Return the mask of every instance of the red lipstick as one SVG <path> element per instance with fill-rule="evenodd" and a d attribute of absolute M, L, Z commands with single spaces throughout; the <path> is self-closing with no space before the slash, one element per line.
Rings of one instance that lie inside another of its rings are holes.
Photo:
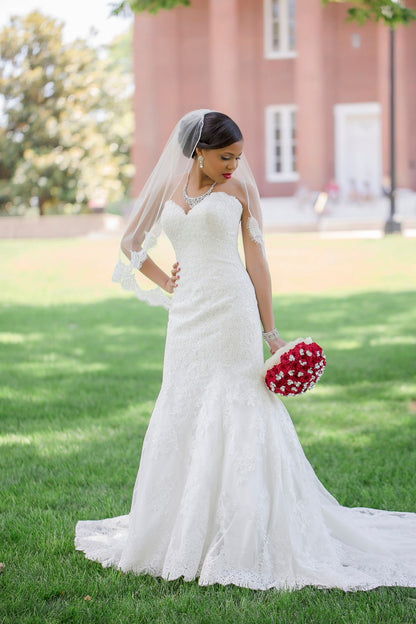
<path fill-rule="evenodd" d="M 224 173 L 226 174 L 222 174 L 226 179 L 230 179 L 232 176 L 232 174 L 230 173 Z"/>

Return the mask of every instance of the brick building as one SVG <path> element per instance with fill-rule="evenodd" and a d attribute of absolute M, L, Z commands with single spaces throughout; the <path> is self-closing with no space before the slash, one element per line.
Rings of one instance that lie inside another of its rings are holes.
<path fill-rule="evenodd" d="M 135 193 L 139 190 L 154 165 L 171 130 L 181 115 L 195 108 L 211 108 L 227 113 L 237 121 L 245 136 L 245 148 L 263 196 L 291 196 L 301 187 L 320 191 L 334 178 L 344 196 L 356 193 L 380 195 L 383 176 L 389 173 L 389 29 L 381 24 L 368 24 L 363 27 L 346 22 L 346 5 L 333 3 L 324 8 L 319 0 L 192 0 L 190 8 L 181 7 L 155 15 L 141 14 L 135 18 L 134 43 L 136 89 L 135 96 L 136 130 L 134 160 L 136 166 Z M 398 28 L 396 34 L 397 186 L 416 190 L 416 127 L 416 24 Z M 408 0 L 406 5 L 416 8 L 416 0 Z"/>

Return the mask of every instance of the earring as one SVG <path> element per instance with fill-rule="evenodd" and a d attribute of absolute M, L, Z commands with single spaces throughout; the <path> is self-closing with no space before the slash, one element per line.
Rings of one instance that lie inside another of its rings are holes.
<path fill-rule="evenodd" d="M 201 156 L 199 156 L 198 161 L 199 159 L 199 163 L 200 169 L 203 169 L 204 162 L 204 158 L 201 154 Z"/>

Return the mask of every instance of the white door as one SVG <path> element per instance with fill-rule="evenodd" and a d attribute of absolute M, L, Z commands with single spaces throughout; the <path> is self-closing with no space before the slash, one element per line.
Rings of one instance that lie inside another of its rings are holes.
<path fill-rule="evenodd" d="M 381 194 L 382 180 L 382 153 L 381 130 L 381 106 L 377 103 L 338 105 L 335 108 L 335 168 L 336 178 L 340 188 L 342 196 L 347 199 L 354 199 L 376 197 Z"/>

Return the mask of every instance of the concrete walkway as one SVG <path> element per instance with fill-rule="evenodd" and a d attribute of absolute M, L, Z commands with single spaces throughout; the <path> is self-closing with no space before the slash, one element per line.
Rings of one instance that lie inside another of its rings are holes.
<path fill-rule="evenodd" d="M 333 235 L 337 233 L 340 237 L 348 232 L 355 236 L 364 235 L 382 236 L 384 231 L 384 225 L 390 213 L 390 202 L 388 198 L 380 198 L 369 201 L 346 202 L 340 201 L 336 202 L 329 200 L 322 214 L 318 215 L 314 208 L 313 197 L 301 199 L 295 197 L 283 198 L 262 198 L 262 206 L 265 231 L 288 232 L 301 231 L 299 232 L 317 231 Z M 403 234 L 409 236 L 416 236 L 416 193 L 400 191 L 396 199 L 396 218 L 401 222 Z"/>

